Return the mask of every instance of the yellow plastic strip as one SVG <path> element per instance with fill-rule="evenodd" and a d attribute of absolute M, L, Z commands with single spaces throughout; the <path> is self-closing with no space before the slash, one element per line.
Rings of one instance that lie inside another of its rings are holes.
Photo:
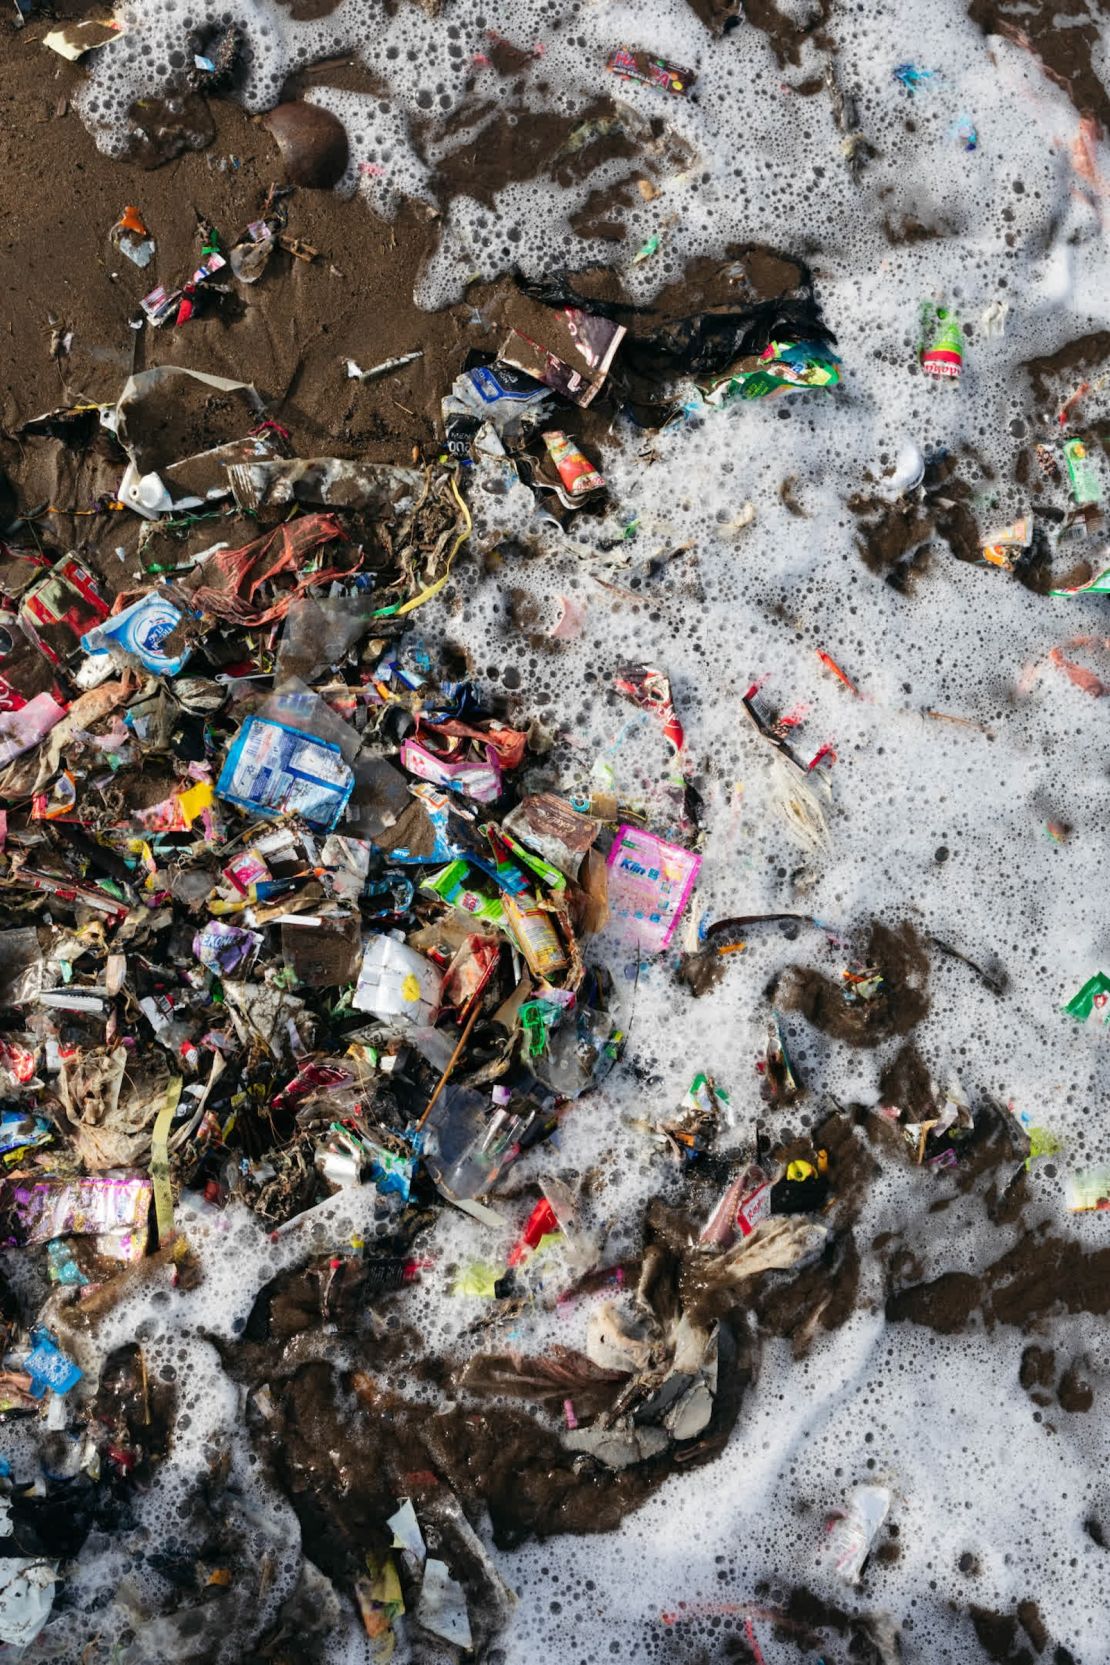
<path fill-rule="evenodd" d="M 169 1135 L 173 1117 L 181 1097 L 183 1078 L 177 1075 L 169 1081 L 164 1102 L 156 1118 L 152 1134 L 150 1167 L 160 1248 L 173 1241 L 175 1235 L 173 1201 L 169 1165 Z"/>

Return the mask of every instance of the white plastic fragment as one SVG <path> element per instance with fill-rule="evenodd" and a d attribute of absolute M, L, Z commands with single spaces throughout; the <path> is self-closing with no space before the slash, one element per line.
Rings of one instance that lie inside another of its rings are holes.
<path fill-rule="evenodd" d="M 451 1576 L 445 1563 L 435 1558 L 428 1558 L 425 1567 L 424 1580 L 415 1615 L 418 1622 L 425 1630 L 458 1647 L 469 1649 L 472 1645 L 472 1636 L 464 1592 L 461 1587 Z"/>
<path fill-rule="evenodd" d="M 884 1485 L 864 1484 L 853 1488 L 847 1495 L 845 1512 L 834 1521 L 829 1531 L 828 1547 L 837 1573 L 848 1584 L 857 1584 L 875 1538 L 889 1511 L 893 1493 Z"/>
<path fill-rule="evenodd" d="M 57 1568 L 55 1563 L 35 1558 L 0 1560 L 0 1641 L 15 1647 L 25 1647 L 34 1641 L 45 1625 L 52 1609 Z"/>

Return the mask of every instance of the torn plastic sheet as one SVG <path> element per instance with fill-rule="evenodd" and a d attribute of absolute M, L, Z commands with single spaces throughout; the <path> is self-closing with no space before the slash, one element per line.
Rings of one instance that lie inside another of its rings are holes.
<path fill-rule="evenodd" d="M 414 804 L 409 785 L 404 776 L 387 759 L 360 755 L 354 763 L 355 785 L 347 807 L 346 823 L 367 839 L 376 843 L 389 842 L 388 836 L 410 810 L 417 811 L 409 820 L 417 819 L 420 812 Z M 399 859 L 394 852 L 390 859 Z"/>
<path fill-rule="evenodd" d="M 370 628 L 375 611 L 380 604 L 378 597 L 371 593 L 336 597 L 301 596 L 288 610 L 282 635 L 278 648 L 276 669 L 279 676 L 295 676 L 309 681 L 341 662 L 349 651 Z"/>
<path fill-rule="evenodd" d="M 853 1488 L 847 1495 L 845 1510 L 829 1529 L 828 1548 L 838 1574 L 848 1584 L 858 1584 L 873 1542 L 890 1509 L 893 1493 L 884 1485 L 865 1484 Z"/>
<path fill-rule="evenodd" d="M 358 969 L 361 944 L 360 924 L 357 917 L 342 915 L 297 915 L 282 916 L 280 920 L 282 953 L 286 964 L 301 984 L 315 988 L 338 987 L 351 983 Z"/>
<path fill-rule="evenodd" d="M 726 1290 L 769 1271 L 784 1271 L 810 1264 L 823 1253 L 829 1236 L 829 1228 L 822 1222 L 799 1216 L 773 1216 L 756 1222 L 735 1246 L 718 1255 L 710 1252 L 698 1272 L 699 1281 L 706 1291 Z"/>
<path fill-rule="evenodd" d="M 297 1027 L 306 1017 L 304 1003 L 294 995 L 268 985 L 224 979 L 222 987 L 227 1011 L 244 1045 L 249 1046 L 260 1040 L 274 1058 L 280 1061 L 287 1052 L 293 1051 L 299 1055 L 309 1037 Z"/>
<path fill-rule="evenodd" d="M 1067 1184 L 1068 1209 L 1073 1212 L 1110 1212 L 1110 1166 L 1104 1163 L 1069 1174 Z"/>
<path fill-rule="evenodd" d="M 53 1605 L 57 1568 L 55 1563 L 35 1558 L 0 1559 L 0 1641 L 14 1647 L 27 1647 L 35 1640 L 47 1622 Z"/>
<path fill-rule="evenodd" d="M 465 1594 L 461 1587 L 451 1576 L 445 1563 L 430 1556 L 425 1563 L 423 1584 L 415 1613 L 416 1620 L 424 1629 L 457 1647 L 467 1650 L 472 1647 L 472 1635 Z"/>
<path fill-rule="evenodd" d="M 363 754 L 361 738 L 352 725 L 337 715 L 324 699 L 297 677 L 287 675 L 261 705 L 256 715 L 312 736 L 325 745 L 337 748 L 353 773 L 353 785 L 344 812 L 344 822 L 366 838 L 376 840 L 395 826 L 412 802 L 406 778 L 386 759 Z"/>
<path fill-rule="evenodd" d="M 427 1549 L 411 1499 L 404 1498 L 399 1501 L 397 1511 L 388 1518 L 386 1523 L 393 1533 L 392 1547 L 401 1550 L 406 1568 L 413 1577 L 419 1576 L 427 1557 Z"/>
<path fill-rule="evenodd" d="M 270 225 L 263 219 L 250 224 L 240 239 L 230 250 L 229 263 L 234 276 L 241 283 L 251 285 L 260 278 L 277 244 Z"/>
<path fill-rule="evenodd" d="M 664 1427 L 674 1440 L 681 1442 L 697 1438 L 704 1432 L 712 1417 L 718 1385 L 719 1333 L 717 1325 L 707 1330 L 693 1323 L 684 1311 L 674 1328 L 673 1339 L 674 1352 L 670 1371 L 654 1394 L 645 1401 L 637 1415 L 643 1420 L 661 1420 Z"/>
<path fill-rule="evenodd" d="M 22 1005 L 35 999 L 44 985 L 44 961 L 35 927 L 22 927 L 0 931 L 0 1006 Z"/>
<path fill-rule="evenodd" d="M 428 1591 L 428 1570 L 434 1565 L 430 1558 L 426 1564 L 424 1591 L 435 1599 L 423 1613 L 417 1609 L 417 1619 L 428 1629 L 450 1640 L 437 1623 L 441 1620 L 454 1626 L 461 1637 L 468 1596 L 473 1610 L 473 1643 L 458 1642 L 458 1646 L 472 1645 L 481 1655 L 497 1629 L 504 1623 L 515 1599 L 495 1567 L 484 1544 L 467 1519 L 456 1495 L 444 1485 L 422 1495 L 419 1509 L 425 1532 L 432 1537 L 441 1554 L 448 1556 L 451 1565 L 466 1572 L 467 1586 L 466 1594 L 444 1566 L 444 1573 L 434 1571 L 432 1589 Z"/>
<path fill-rule="evenodd" d="M 359 753 L 362 740 L 351 725 L 338 716 L 321 696 L 296 677 L 289 677 L 276 687 L 259 708 L 257 715 L 266 721 L 294 728 L 338 750 L 347 764 L 352 764 Z"/>
<path fill-rule="evenodd" d="M 164 1078 L 157 1068 L 127 1070 L 130 1056 L 127 1048 L 121 1045 L 110 1048 L 85 1048 L 66 1052 L 58 1079 L 60 1097 L 75 1150 L 87 1167 L 98 1172 L 131 1168 L 145 1160 L 149 1152 L 151 1127 L 164 1087 Z"/>
<path fill-rule="evenodd" d="M 414 1023 L 431 1026 L 438 1012 L 443 978 L 437 966 L 393 936 L 378 935 L 370 937 L 365 950 L 353 1000 L 354 1007 L 384 1019 L 403 1017 Z"/>
<path fill-rule="evenodd" d="M 599 1369 L 633 1374 L 646 1368 L 652 1356 L 653 1344 L 645 1322 L 627 1317 L 613 1301 L 604 1301 L 591 1312 L 587 1321 L 585 1352 L 590 1362 Z"/>
<path fill-rule="evenodd" d="M 128 672 L 120 679 L 106 682 L 84 693 L 71 703 L 60 719 L 49 725 L 44 746 L 32 757 L 8 759 L 0 779 L 0 799 L 20 797 L 45 790 L 61 768 L 63 755 L 70 746 L 136 691 L 135 680 Z M 78 889 L 93 890 L 90 885 Z"/>
<path fill-rule="evenodd" d="M 71 21 L 45 35 L 42 39 L 42 44 L 70 62 L 76 62 L 87 52 L 101 48 L 110 43 L 126 32 L 123 25 L 112 19 L 86 19 Z"/>
<path fill-rule="evenodd" d="M 332 891 L 335 896 L 345 901 L 355 901 L 361 896 L 368 877 L 371 851 L 369 841 L 338 834 L 329 834 L 321 848 L 321 861 L 328 873 Z"/>
<path fill-rule="evenodd" d="M 231 494 L 229 471 L 234 465 L 265 462 L 281 457 L 283 453 L 268 434 L 245 437 L 183 459 L 156 472 L 140 475 L 133 464 L 129 464 L 121 479 L 118 493 L 120 500 L 146 518 L 153 519 L 163 514 L 197 508 L 229 498 Z"/>
<path fill-rule="evenodd" d="M 295 504 L 344 508 L 368 508 L 379 514 L 398 512 L 421 493 L 425 477 L 420 470 L 384 464 L 359 463 L 332 457 L 242 463 L 228 468 L 228 478 L 238 509 L 252 513 L 260 508 Z"/>
<path fill-rule="evenodd" d="M 263 407 L 261 399 L 251 384 L 166 364 L 129 376 L 114 407 L 102 407 L 101 420 L 114 434 L 130 460 L 119 489 L 120 498 L 139 513 L 151 519 L 175 505 L 176 499 L 161 477 L 163 469 L 173 478 L 174 467 L 182 468 L 184 460 L 172 450 L 181 424 L 167 421 L 167 412 L 177 412 L 193 390 L 190 384 L 225 395 L 242 394 L 243 428 L 256 424 Z M 189 496 L 189 486 L 183 480 L 179 496 Z M 218 464 L 201 470 L 206 478 Z M 203 494 L 194 501 L 203 502 Z"/>
<path fill-rule="evenodd" d="M 660 1455 L 669 1448 L 670 1440 L 663 1429 L 649 1425 L 620 1427 L 600 1427 L 596 1426 L 565 1431 L 561 1436 L 562 1444 L 568 1451 L 590 1455 L 610 1469 L 621 1470 Z"/>

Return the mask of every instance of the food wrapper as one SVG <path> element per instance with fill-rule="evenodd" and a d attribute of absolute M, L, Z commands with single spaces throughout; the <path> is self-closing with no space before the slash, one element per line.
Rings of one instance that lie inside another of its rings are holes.
<path fill-rule="evenodd" d="M 15 1110 L 4 1110 L 0 1115 L 0 1155 L 6 1156 L 48 1143 L 53 1139 L 53 1130 L 50 1124 L 42 1118 Z"/>
<path fill-rule="evenodd" d="M 1100 502 L 1101 493 L 1097 472 L 1087 446 L 1079 438 L 1071 438 L 1065 442 L 1063 449 L 1065 464 L 1074 502 L 1081 507 Z"/>
<path fill-rule="evenodd" d="M 618 347 L 626 334 L 625 328 L 604 317 L 572 307 L 551 308 L 516 293 L 501 312 L 510 332 L 500 349 L 500 359 L 583 408 L 591 403 L 604 382 Z"/>
<path fill-rule="evenodd" d="M 1083 594 L 1110 594 L 1110 566 L 1102 569 L 1091 579 L 1072 588 L 1064 588 L 1054 589 L 1049 593 L 1054 596 L 1071 596 Z"/>
<path fill-rule="evenodd" d="M 564 800 L 550 792 L 523 798 L 520 804 L 503 819 L 502 830 L 513 842 L 528 846 L 567 877 L 576 881 L 585 856 L 595 842 L 600 824 L 595 818 L 580 813 Z"/>
<path fill-rule="evenodd" d="M 40 1331 L 35 1334 L 35 1345 L 25 1361 L 25 1368 L 31 1379 L 31 1393 L 34 1398 L 42 1398 L 48 1389 L 60 1395 L 67 1393 L 83 1376 L 81 1369 L 63 1353 L 45 1332 Z"/>
<path fill-rule="evenodd" d="M 992 529 L 985 535 L 981 547 L 982 558 L 988 564 L 1007 570 L 1013 570 L 1014 552 L 1028 549 L 1032 542 L 1034 526 L 1031 517 L 1024 516 L 1007 526 Z"/>
<path fill-rule="evenodd" d="M 9 689 L 0 688 L 0 767 L 5 765 L 41 743 L 66 714 L 66 707 L 58 702 L 49 691 L 42 691 L 25 701 Z"/>
<path fill-rule="evenodd" d="M 25 593 L 21 601 L 19 617 L 22 628 L 52 664 L 62 665 L 77 656 L 83 635 L 104 621 L 109 615 L 109 604 L 102 594 L 96 576 L 74 556 L 67 555 Z"/>
<path fill-rule="evenodd" d="M 297 814 L 313 825 L 330 831 L 339 819 L 353 791 L 354 774 L 343 758 L 338 745 L 287 725 L 252 716 L 244 724 L 230 749 L 216 789 L 220 797 L 247 811 L 270 818 L 283 814 Z"/>
<path fill-rule="evenodd" d="M 751 1236 L 761 1221 L 771 1216 L 772 1208 L 771 1186 L 769 1182 L 760 1185 L 742 1197 L 737 1209 L 736 1222 L 743 1237 Z"/>
<path fill-rule="evenodd" d="M 603 476 L 596 470 L 568 434 L 560 430 L 548 430 L 541 435 L 548 454 L 556 468 L 565 491 L 571 499 L 577 499 L 603 488 L 605 483 Z"/>
<path fill-rule="evenodd" d="M 516 438 L 547 415 L 552 403 L 551 391 L 539 380 L 510 364 L 497 362 L 491 366 L 477 366 L 462 373 L 453 383 L 450 394 L 441 403 L 447 451 L 452 455 L 467 457 L 480 431 L 488 424 L 497 440 Z"/>
<path fill-rule="evenodd" d="M 264 939 L 260 933 L 223 924 L 217 921 L 211 921 L 193 935 L 193 952 L 200 963 L 221 975 L 232 975 L 254 958 Z"/>
<path fill-rule="evenodd" d="M 470 869 L 467 862 L 461 859 L 452 862 L 439 872 L 431 875 L 422 882 L 421 889 L 432 892 L 465 914 L 496 927 L 501 926 L 504 920 L 504 908 L 500 898 L 487 896 L 465 884 Z"/>
<path fill-rule="evenodd" d="M 1092 976 L 1063 1007 L 1064 1012 L 1082 1022 L 1086 1022 L 1094 1012 L 1106 1022 L 1110 1021 L 1110 975 L 1099 972 Z"/>
<path fill-rule="evenodd" d="M 0 760 L 0 767 L 39 743 L 66 714 L 66 696 L 55 677 L 53 666 L 24 635 L 15 613 L 4 606 L 0 611 Z"/>
<path fill-rule="evenodd" d="M 840 381 L 840 363 L 822 342 L 773 342 L 761 353 L 739 359 L 721 375 L 710 377 L 698 383 L 708 404 L 718 405 L 735 396 L 747 400 L 809 390 L 829 390 Z"/>
<path fill-rule="evenodd" d="M 925 374 L 935 378 L 957 380 L 962 372 L 964 337 L 957 315 L 948 308 L 927 301 L 922 303 L 921 316 L 921 341 L 919 351 L 921 366 Z"/>
<path fill-rule="evenodd" d="M 483 803 L 493 801 L 501 795 L 502 787 L 501 772 L 495 752 L 491 746 L 486 747 L 486 762 L 442 757 L 417 741 L 408 737 L 402 745 L 400 759 L 402 766 L 420 779 Z"/>
<path fill-rule="evenodd" d="M 694 886 L 701 863 L 701 857 L 642 829 L 625 824 L 620 826 L 608 857 L 608 902 L 612 926 L 624 940 L 637 943 L 642 953 L 659 954 L 669 946 L 679 919 Z"/>
<path fill-rule="evenodd" d="M 7 1241 L 26 1246 L 40 1245 L 58 1236 L 85 1235 L 96 1237 L 95 1252 L 109 1259 L 127 1262 L 139 1260 L 145 1252 L 152 1187 L 149 1175 L 137 1172 L 120 1172 L 67 1178 L 48 1176 L 36 1180 L 6 1179 L 0 1188 L 0 1208 L 11 1233 Z"/>
<path fill-rule="evenodd" d="M 1086 1170 L 1077 1171 L 1069 1176 L 1067 1185 L 1068 1207 L 1073 1212 L 1110 1212 L 1110 1164 L 1101 1164 Z"/>
<path fill-rule="evenodd" d="M 621 47 L 610 53 L 606 66 L 609 71 L 622 78 L 635 80 L 677 96 L 685 96 L 698 78 L 695 71 L 679 66 L 653 53 Z"/>
<path fill-rule="evenodd" d="M 82 636 L 82 646 L 92 655 L 107 654 L 113 646 L 138 658 L 146 670 L 157 675 L 176 676 L 184 666 L 191 654 L 188 646 L 178 653 L 163 652 L 165 642 L 181 625 L 186 615 L 163 594 L 155 591 L 149 593 Z"/>

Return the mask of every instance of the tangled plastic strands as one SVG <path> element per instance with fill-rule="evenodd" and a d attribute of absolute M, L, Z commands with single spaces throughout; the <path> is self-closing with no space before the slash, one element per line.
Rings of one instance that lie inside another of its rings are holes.
<path fill-rule="evenodd" d="M 463 517 L 463 529 L 458 533 L 447 557 L 443 572 L 433 581 L 404 603 L 390 605 L 377 611 L 374 617 L 403 616 L 433 599 L 442 591 L 450 576 L 454 560 L 463 543 L 470 537 L 473 527 L 472 518 L 468 507 L 458 488 L 456 475 L 452 475 L 449 482 L 450 490 Z M 429 476 L 427 488 L 417 510 L 426 502 L 431 490 L 431 481 Z"/>

